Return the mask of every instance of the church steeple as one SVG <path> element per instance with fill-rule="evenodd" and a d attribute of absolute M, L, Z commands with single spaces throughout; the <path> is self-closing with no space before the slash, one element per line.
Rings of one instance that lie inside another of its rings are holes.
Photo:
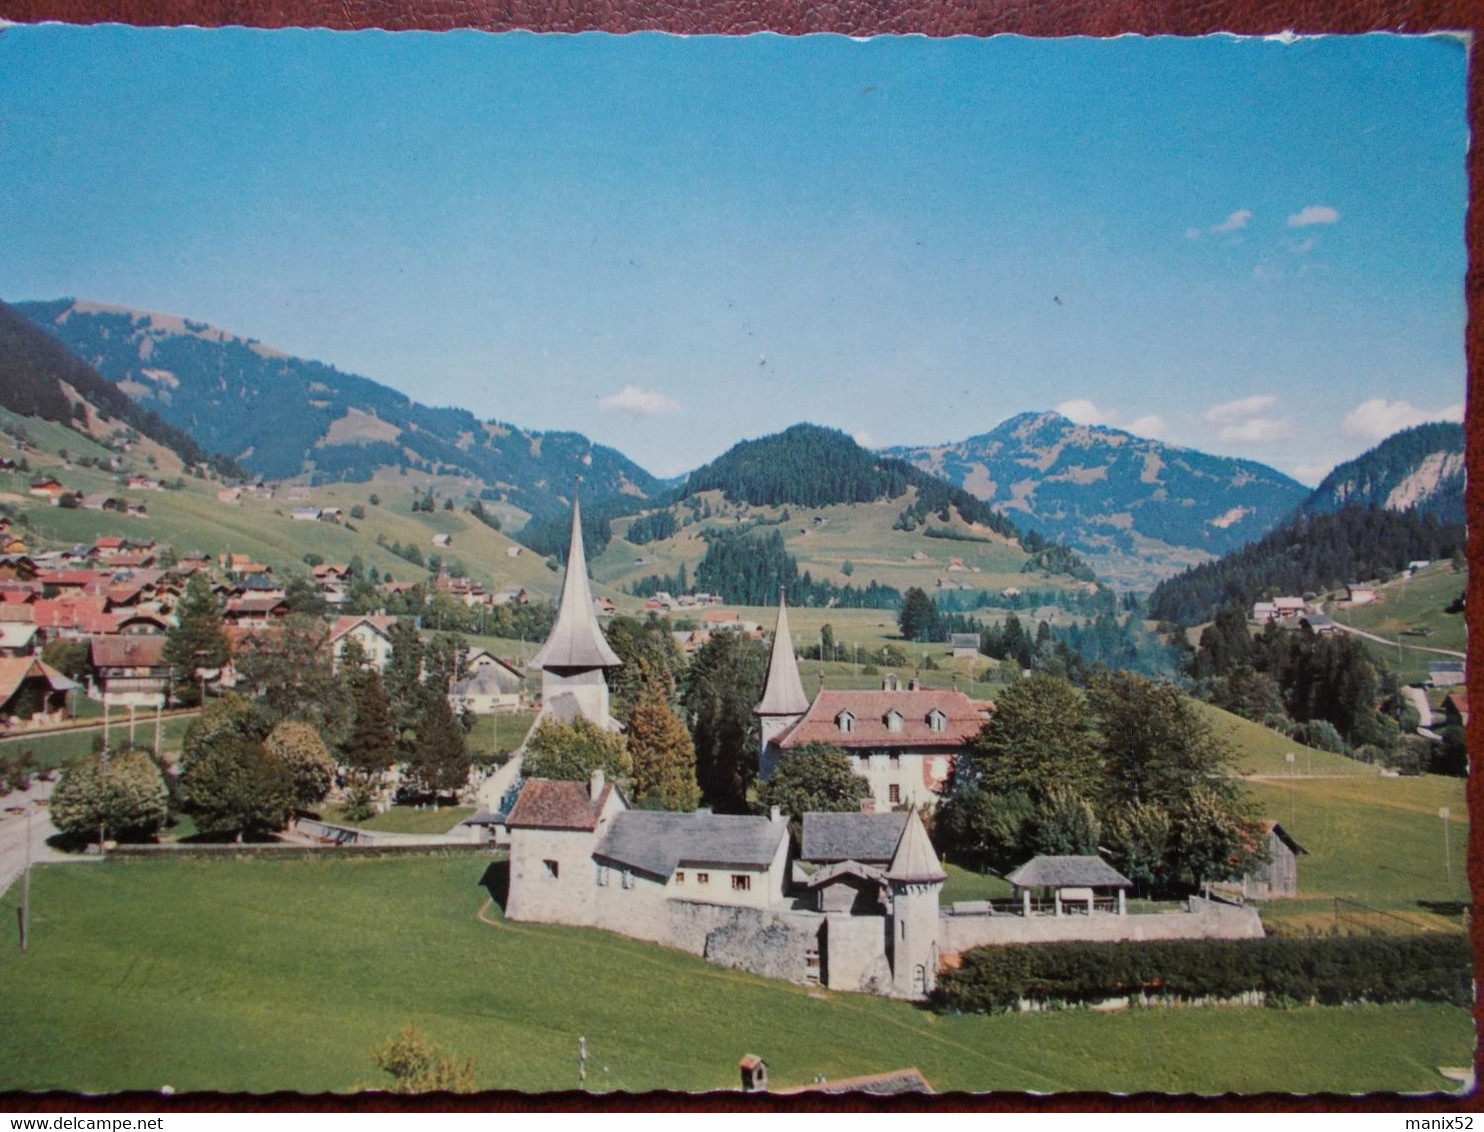
<path fill-rule="evenodd" d="M 550 636 L 532 660 L 532 664 L 543 669 L 586 669 L 616 666 L 622 663 L 608 645 L 597 620 L 588 578 L 580 517 L 578 490 L 574 485 L 571 535 L 562 595 L 558 615 Z"/>
<path fill-rule="evenodd" d="M 780 589 L 778 618 L 772 646 L 764 693 L 762 699 L 753 711 L 760 716 L 798 716 L 807 711 L 810 702 L 803 688 L 789 627 L 783 590 Z"/>
<path fill-rule="evenodd" d="M 579 715 L 608 730 L 619 730 L 622 726 L 609 715 L 609 691 L 603 670 L 623 663 L 609 646 L 599 626 L 587 574 L 577 489 L 574 485 L 571 537 L 560 607 L 551 633 L 530 663 L 542 670 L 542 716 L 553 716 L 567 723 Z"/>

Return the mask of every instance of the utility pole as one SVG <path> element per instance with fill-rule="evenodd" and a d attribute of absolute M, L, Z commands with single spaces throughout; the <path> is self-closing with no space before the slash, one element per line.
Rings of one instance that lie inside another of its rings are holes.
<path fill-rule="evenodd" d="M 35 802 L 28 804 L 26 834 L 26 856 L 22 900 L 20 911 L 20 951 L 26 954 L 28 943 L 29 917 L 29 895 L 32 847 L 32 820 L 34 816 Z"/>
<path fill-rule="evenodd" d="M 585 1037 L 579 1035 L 578 1044 L 578 1089 L 585 1089 L 586 1073 L 586 1063 L 588 1056 Z"/>
<path fill-rule="evenodd" d="M 1449 831 L 1451 816 L 1451 808 L 1446 806 L 1440 808 L 1438 812 L 1443 824 L 1445 851 L 1445 868 L 1447 877 L 1451 883 L 1451 851 Z"/>

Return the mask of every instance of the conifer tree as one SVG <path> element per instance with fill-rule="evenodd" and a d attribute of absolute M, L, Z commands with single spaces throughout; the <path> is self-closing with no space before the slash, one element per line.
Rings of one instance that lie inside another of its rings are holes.
<path fill-rule="evenodd" d="M 389 702 L 379 676 L 374 670 L 364 670 L 353 680 L 354 720 L 341 752 L 346 763 L 363 784 L 376 783 L 395 764 L 397 739 Z"/>
<path fill-rule="evenodd" d="M 684 724 L 668 705 L 661 681 L 650 679 L 642 689 L 629 717 L 628 746 L 633 772 L 633 787 L 636 797 L 667 810 L 690 811 L 695 809 L 700 799 L 700 789 L 697 781 L 694 745 Z"/>
<path fill-rule="evenodd" d="M 470 763 L 463 730 L 454 716 L 446 697 L 434 686 L 428 690 L 412 758 L 408 766 L 408 776 L 420 792 L 431 795 L 434 800 L 454 794 L 468 779 Z"/>
<path fill-rule="evenodd" d="M 229 653 L 228 642 L 222 630 L 221 609 L 206 577 L 198 572 L 191 575 L 176 611 L 177 625 L 168 631 L 162 658 L 174 667 L 181 678 L 176 690 L 176 698 L 182 703 L 193 705 L 200 702 L 200 686 L 193 677 L 196 670 L 218 668 L 226 663 Z"/>

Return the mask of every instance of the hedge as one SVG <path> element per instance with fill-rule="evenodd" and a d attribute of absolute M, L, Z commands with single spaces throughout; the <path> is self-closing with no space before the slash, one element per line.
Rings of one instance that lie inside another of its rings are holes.
<path fill-rule="evenodd" d="M 985 1013 L 1012 1010 L 1021 1002 L 1081 1004 L 1128 996 L 1170 1001 L 1233 999 L 1256 991 L 1269 1005 L 1428 1001 L 1467 1006 L 1473 1002 L 1472 955 L 1466 935 L 1449 933 L 1408 936 L 1352 936 L 1126 943 L 1068 943 L 986 946 L 963 953 L 960 967 L 941 974 L 931 1004 L 938 1011 Z"/>

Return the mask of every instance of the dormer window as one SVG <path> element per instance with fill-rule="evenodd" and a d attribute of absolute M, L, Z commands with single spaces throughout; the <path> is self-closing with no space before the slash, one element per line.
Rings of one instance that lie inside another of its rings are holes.
<path fill-rule="evenodd" d="M 940 709 L 935 708 L 927 715 L 927 723 L 930 730 L 934 732 L 942 732 L 946 730 L 947 717 L 945 712 Z"/>
<path fill-rule="evenodd" d="M 896 709 L 892 709 L 885 714 L 884 721 L 887 731 L 895 733 L 902 731 L 903 717 L 901 712 Z"/>
<path fill-rule="evenodd" d="M 856 718 L 850 711 L 846 710 L 839 713 L 835 720 L 838 730 L 842 733 L 854 732 L 855 728 Z"/>

